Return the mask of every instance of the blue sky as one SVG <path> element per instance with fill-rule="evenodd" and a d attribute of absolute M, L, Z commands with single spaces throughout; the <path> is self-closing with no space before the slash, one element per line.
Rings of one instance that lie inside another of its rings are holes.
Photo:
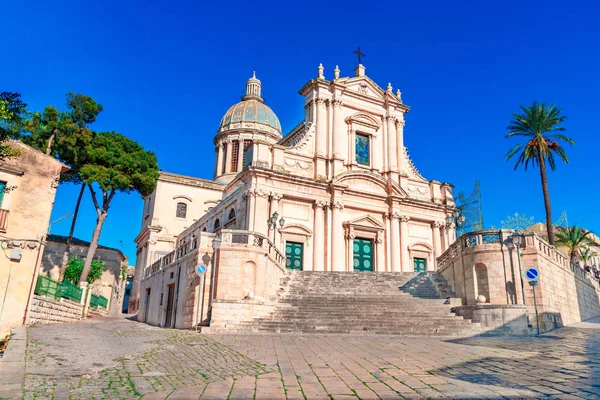
<path fill-rule="evenodd" d="M 412 107 L 406 118 L 405 143 L 418 169 L 428 179 L 453 182 L 459 191 L 470 192 L 476 180 L 481 180 L 485 224 L 498 226 L 508 214 L 525 213 L 542 222 L 545 217 L 538 170 L 516 171 L 502 157 L 515 142 L 504 138 L 506 125 L 519 106 L 537 100 L 557 103 L 568 117 L 565 126 L 577 145 L 567 149 L 571 164 L 562 164 L 548 176 L 555 220 L 564 209 L 570 221 L 600 232 L 599 204 L 600 182 L 596 160 L 600 144 L 597 117 L 600 106 L 600 5 L 596 2 L 522 1 L 487 2 L 476 1 L 452 2 L 285 2 L 111 1 L 5 1 L 1 13 L 3 32 L 0 89 L 20 92 L 33 111 L 50 104 L 62 107 L 67 90 L 90 95 L 105 106 L 93 129 L 119 131 L 157 153 L 161 170 L 211 179 L 214 159 L 212 140 L 224 112 L 238 100 L 253 69 L 261 80 L 266 101 L 278 115 L 286 133 L 303 118 L 303 99 L 296 91 L 317 74 L 316 67 L 322 62 L 330 79 L 337 63 L 343 76 L 351 75 L 356 62 L 352 52 L 359 34 L 368 76 L 384 87 L 390 82 L 402 91 L 404 102 Z M 135 262 L 135 237 L 140 229 L 142 202 L 138 195 L 116 195 L 101 237 L 101 244 L 120 248 Z M 78 189 L 62 185 L 58 191 L 52 221 L 72 211 Z M 95 222 L 95 213 L 87 192 L 75 236 L 89 241 Z M 68 234 L 69 218 L 52 225 L 52 233 Z"/>

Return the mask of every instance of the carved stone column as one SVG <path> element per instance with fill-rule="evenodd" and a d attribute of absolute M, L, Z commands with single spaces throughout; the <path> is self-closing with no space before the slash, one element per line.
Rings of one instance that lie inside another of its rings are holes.
<path fill-rule="evenodd" d="M 371 137 L 371 143 L 372 167 L 375 170 L 379 172 L 382 168 L 382 157 L 384 148 L 382 142 L 382 134 L 383 133 L 379 132 Z"/>
<path fill-rule="evenodd" d="M 225 161 L 225 173 L 229 173 L 232 172 L 231 169 L 231 165 L 233 146 L 233 142 L 230 140 L 226 140 L 227 144 L 227 153 Z"/>
<path fill-rule="evenodd" d="M 390 273 L 391 269 L 391 237 L 390 218 L 389 213 L 384 213 L 383 215 L 385 234 L 384 232 L 385 250 L 385 259 L 386 267 L 385 271 Z"/>
<path fill-rule="evenodd" d="M 341 113 L 342 102 L 339 100 L 333 100 L 332 103 L 333 125 L 333 140 L 332 144 L 333 150 L 333 176 L 340 174 L 342 171 L 342 166 L 347 150 L 344 150 L 346 143 L 344 136 L 345 131 Z"/>
<path fill-rule="evenodd" d="M 404 120 L 396 120 L 395 126 L 396 132 L 396 136 L 395 134 L 396 139 L 397 151 L 397 167 L 400 172 L 405 170 L 404 162 L 404 158 L 403 153 L 404 155 L 403 134 L 404 124 L 405 124 Z"/>
<path fill-rule="evenodd" d="M 215 177 L 220 176 L 222 172 L 223 154 L 223 147 L 222 143 L 218 143 L 217 148 L 217 158 L 215 172 Z"/>
<path fill-rule="evenodd" d="M 439 221 L 435 221 L 431 223 L 433 239 L 434 254 L 433 257 L 433 264 L 432 269 L 427 269 L 433 271 L 437 270 L 437 258 L 442 254 L 441 239 L 440 228 L 443 224 Z"/>
<path fill-rule="evenodd" d="M 346 257 L 344 246 L 344 239 L 342 223 L 342 211 L 344 207 L 343 203 L 340 201 L 336 201 L 331 205 L 332 215 L 332 271 L 346 271 L 345 259 Z"/>
<path fill-rule="evenodd" d="M 314 254 L 313 269 L 315 271 L 324 271 L 326 262 L 325 259 L 325 249 L 326 243 L 324 235 L 325 231 L 325 225 L 324 210 L 328 205 L 329 203 L 317 200 L 313 205 L 314 209 L 314 244 L 313 249 Z"/>
<path fill-rule="evenodd" d="M 400 248 L 402 268 L 402 272 L 411 272 L 414 268 L 410 265 L 410 261 L 408 249 L 408 221 L 411 219 L 407 216 L 404 215 L 400 217 Z"/>
<path fill-rule="evenodd" d="M 316 143 L 316 151 L 317 155 L 325 156 L 327 152 L 326 148 L 327 146 L 327 115 L 325 101 L 323 98 L 316 98 L 315 100 L 317 112 L 316 115 L 316 135 L 315 139 Z"/>
<path fill-rule="evenodd" d="M 391 238 L 391 272 L 398 272 L 402 271 L 401 266 L 400 250 L 400 246 L 401 242 L 399 232 L 399 221 L 400 215 L 396 212 L 390 212 Z"/>
<path fill-rule="evenodd" d="M 244 156 L 244 140 L 240 138 L 239 143 L 237 169 L 236 173 L 243 170 Z"/>
<path fill-rule="evenodd" d="M 388 171 L 397 171 L 397 159 L 396 155 L 397 151 L 396 138 L 395 117 L 391 116 L 386 116 L 387 130 L 387 135 L 388 139 L 387 144 L 388 163 L 387 168 Z"/>
<path fill-rule="evenodd" d="M 316 162 L 315 171 L 315 178 L 327 178 L 327 168 L 326 164 L 328 136 L 327 127 L 327 122 L 328 118 L 325 99 L 321 98 L 315 98 L 316 116 L 315 150 L 316 154 L 315 158 Z"/>
<path fill-rule="evenodd" d="M 376 259 L 375 262 L 376 268 L 375 266 L 375 271 L 380 272 L 385 272 L 385 254 L 384 239 L 385 235 L 383 231 L 379 231 L 375 240 L 375 248 L 376 246 L 375 255 Z"/>

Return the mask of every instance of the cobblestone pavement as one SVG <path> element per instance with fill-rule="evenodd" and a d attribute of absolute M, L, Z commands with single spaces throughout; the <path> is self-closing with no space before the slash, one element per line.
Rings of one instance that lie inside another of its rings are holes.
<path fill-rule="evenodd" d="M 92 398 L 115 399 L 213 399 L 348 399 L 449 398 L 458 399 L 505 398 L 600 399 L 600 321 L 583 323 L 535 338 L 503 338 L 481 337 L 462 339 L 380 336 L 304 335 L 249 335 L 197 334 L 193 332 L 159 329 L 123 319 L 109 319 L 101 321 L 28 328 L 24 399 L 87 399 Z"/>

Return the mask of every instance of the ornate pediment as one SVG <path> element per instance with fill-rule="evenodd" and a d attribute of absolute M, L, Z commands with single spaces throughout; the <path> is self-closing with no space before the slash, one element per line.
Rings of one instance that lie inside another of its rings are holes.
<path fill-rule="evenodd" d="M 383 230 L 384 226 L 378 219 L 371 215 L 366 215 L 350 221 L 346 222 L 345 225 L 349 226 L 360 227 L 361 229 L 376 230 Z"/>
<path fill-rule="evenodd" d="M 374 130 L 377 131 L 381 125 L 381 121 L 371 115 L 363 112 L 353 114 L 352 116 L 346 118 L 345 121 L 348 124 L 352 124 L 352 125 L 356 124 L 365 126 Z"/>
<path fill-rule="evenodd" d="M 353 92 L 359 95 L 373 97 L 381 99 L 385 98 L 385 91 L 369 78 L 365 76 L 362 77 L 348 78 L 345 83 L 346 91 Z"/>

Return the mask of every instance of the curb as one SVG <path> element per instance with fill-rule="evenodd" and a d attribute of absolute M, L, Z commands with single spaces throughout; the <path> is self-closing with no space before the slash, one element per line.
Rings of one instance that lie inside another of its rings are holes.
<path fill-rule="evenodd" d="M 25 359 L 27 340 L 27 328 L 24 326 L 20 326 L 14 329 L 9 341 L 8 346 L 2 358 L 0 358 L 0 399 L 22 398 L 23 394 L 23 388 L 25 376 Z"/>

